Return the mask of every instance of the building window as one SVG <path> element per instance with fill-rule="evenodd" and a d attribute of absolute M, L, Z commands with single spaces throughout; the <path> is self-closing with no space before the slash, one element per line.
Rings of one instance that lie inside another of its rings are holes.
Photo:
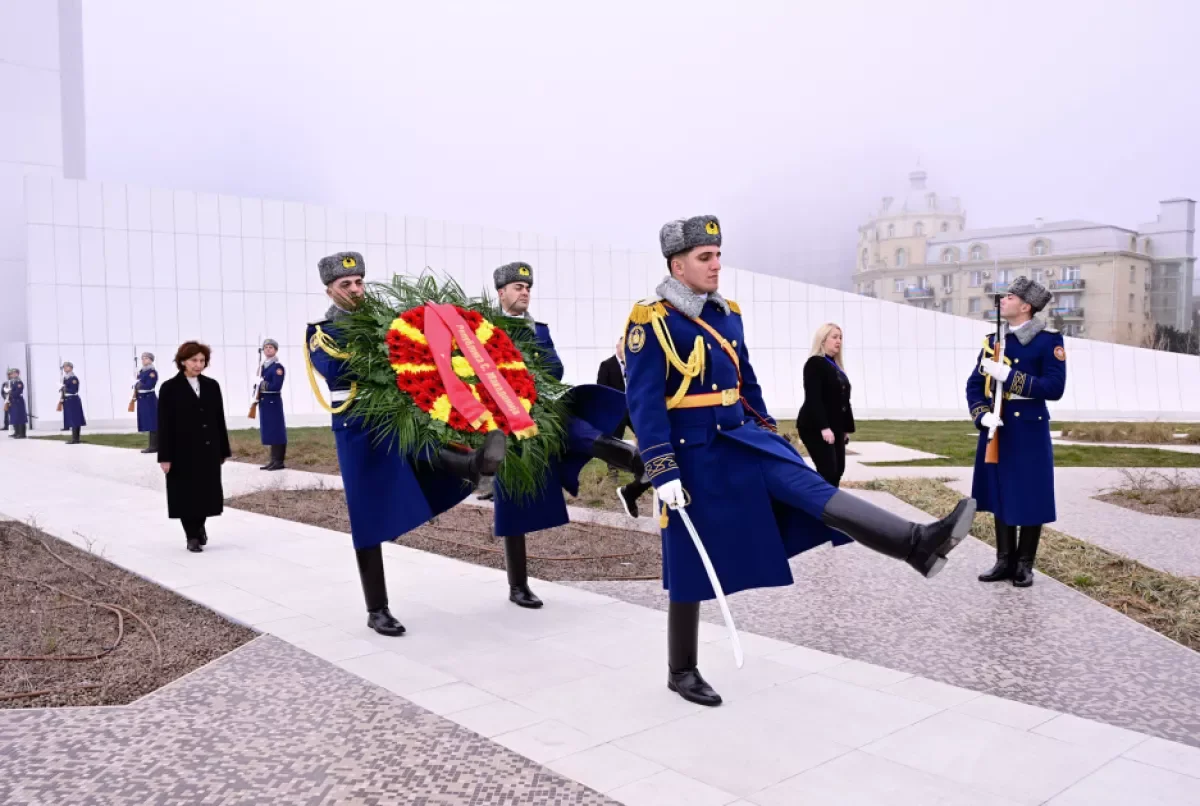
<path fill-rule="evenodd" d="M 897 269 L 907 266 L 907 254 L 905 249 L 901 248 L 896 250 L 895 257 Z"/>
<path fill-rule="evenodd" d="M 976 271 L 970 273 L 970 287 L 977 287 L 981 286 L 983 282 L 982 277 L 982 272 Z"/>
<path fill-rule="evenodd" d="M 981 298 L 977 297 L 973 297 L 969 299 L 968 308 L 968 313 L 977 314 L 981 312 Z"/>
<path fill-rule="evenodd" d="M 863 249 L 861 253 L 861 268 L 866 271 L 868 264 L 869 254 L 867 249 Z"/>
<path fill-rule="evenodd" d="M 1131 285 L 1136 285 L 1137 279 L 1136 270 L 1136 266 L 1129 266 L 1129 281 Z"/>
<path fill-rule="evenodd" d="M 973 261 L 979 261 L 983 259 L 983 247 L 980 245 L 975 245 L 971 247 L 970 254 L 970 259 Z"/>
<path fill-rule="evenodd" d="M 898 293 L 902 293 L 905 289 L 905 281 L 902 277 L 894 280 L 894 291 Z"/>
<path fill-rule="evenodd" d="M 1135 312 L 1135 295 L 1131 293 L 1128 297 L 1128 312 Z"/>
<path fill-rule="evenodd" d="M 997 270 L 996 278 L 996 282 L 1002 284 L 1007 284 L 1011 282 L 1011 269 Z"/>
<path fill-rule="evenodd" d="M 922 276 L 917 278 L 917 287 L 921 289 L 929 289 L 930 287 L 929 278 L 926 276 Z"/>
<path fill-rule="evenodd" d="M 953 255 L 952 250 L 948 249 L 944 249 L 941 254 L 940 260 L 944 264 L 948 264 L 952 262 Z"/>
<path fill-rule="evenodd" d="M 1133 252 L 1137 252 L 1136 236 L 1130 236 L 1129 243 L 1129 251 Z"/>
<path fill-rule="evenodd" d="M 917 222 L 914 226 L 913 232 L 915 236 L 920 236 L 924 234 L 924 226 L 922 222 Z"/>
<path fill-rule="evenodd" d="M 1081 271 L 1080 266 L 1063 266 L 1063 281 L 1075 281 L 1081 279 Z"/>
<path fill-rule="evenodd" d="M 930 210 L 935 210 L 937 206 L 937 199 L 935 193 L 928 193 L 927 196 L 927 205 Z"/>
<path fill-rule="evenodd" d="M 943 274 L 942 277 L 942 284 L 943 290 L 948 292 L 953 290 L 953 274 Z"/>
<path fill-rule="evenodd" d="M 1047 255 L 1049 251 L 1049 247 L 1046 241 L 1038 239 L 1033 244 L 1032 251 L 1035 256 L 1042 256 Z"/>
<path fill-rule="evenodd" d="M 890 239 L 895 236 L 895 228 L 894 224 L 889 224 L 887 228 L 887 235 Z"/>
<path fill-rule="evenodd" d="M 949 222 L 943 221 L 940 227 L 941 232 L 949 232 Z"/>
<path fill-rule="evenodd" d="M 1031 279 L 1035 282 L 1040 284 L 1044 282 L 1044 269 L 1038 268 L 1031 271 Z"/>

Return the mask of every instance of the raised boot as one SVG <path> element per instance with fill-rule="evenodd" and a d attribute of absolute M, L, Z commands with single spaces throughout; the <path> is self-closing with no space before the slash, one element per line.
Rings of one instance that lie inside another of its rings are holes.
<path fill-rule="evenodd" d="M 477 449 L 464 451 L 447 447 L 439 450 L 433 460 L 433 466 L 476 485 L 484 475 L 494 475 L 504 457 L 507 447 L 505 435 L 500 430 L 493 430 L 487 434 L 481 447 Z"/>
<path fill-rule="evenodd" d="M 602 435 L 594 439 L 591 452 L 594 457 L 603 461 L 612 467 L 632 473 L 636 477 L 641 477 L 644 472 L 644 463 L 637 449 L 626 441 L 612 437 Z"/>
<path fill-rule="evenodd" d="M 1006 524 L 998 518 L 995 519 L 996 547 L 996 562 L 990 570 L 978 576 L 979 581 L 991 582 L 1011 579 L 1015 570 L 1016 558 L 1017 527 Z"/>
<path fill-rule="evenodd" d="M 1017 550 L 1017 560 L 1013 578 L 1013 586 L 1022 588 L 1032 586 L 1034 578 L 1034 566 L 1042 528 L 1039 524 L 1019 527 L 1019 546 Z"/>
<path fill-rule="evenodd" d="M 653 486 L 645 477 L 640 477 L 634 481 L 617 489 L 618 499 L 627 515 L 633 518 L 639 517 L 638 499 Z"/>
<path fill-rule="evenodd" d="M 392 637 L 404 636 L 406 629 L 389 611 L 381 545 L 369 548 L 356 550 L 356 558 L 368 614 L 367 626 L 381 635 Z"/>
<path fill-rule="evenodd" d="M 504 537 L 505 549 L 505 561 L 510 591 L 509 600 L 521 607 L 535 609 L 543 606 L 543 602 L 535 595 L 531 591 L 528 585 L 526 542 L 524 534 Z"/>
<path fill-rule="evenodd" d="M 698 669 L 698 639 L 700 603 L 670 602 L 668 612 L 668 648 L 669 662 L 668 689 L 678 694 L 687 701 L 706 706 L 719 706 L 723 700 L 703 678 Z"/>
<path fill-rule="evenodd" d="M 948 555 L 966 536 L 972 524 L 977 502 L 970 498 L 962 499 L 949 516 L 930 524 L 921 525 L 906 520 L 849 493 L 839 490 L 829 500 L 822 515 L 822 520 L 827 526 L 843 533 L 870 549 L 894 558 L 903 560 L 927 578 L 933 578 L 944 566 Z"/>
<path fill-rule="evenodd" d="M 148 434 L 148 446 L 140 452 L 144 454 L 157 453 L 158 448 L 157 443 L 157 431 L 150 431 Z"/>

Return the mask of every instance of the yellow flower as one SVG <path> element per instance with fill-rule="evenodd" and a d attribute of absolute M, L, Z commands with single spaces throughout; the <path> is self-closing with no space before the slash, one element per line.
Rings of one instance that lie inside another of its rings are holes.
<path fill-rule="evenodd" d="M 466 357 L 460 356 L 452 356 L 452 366 L 457 376 L 461 378 L 466 378 L 474 375 L 474 371 Z"/>
<path fill-rule="evenodd" d="M 428 414 L 433 418 L 443 422 L 448 422 L 451 411 L 451 404 L 447 395 L 443 393 L 433 404 Z"/>
<path fill-rule="evenodd" d="M 397 331 L 402 335 L 413 341 L 423 345 L 428 343 L 423 333 L 410 325 L 401 318 L 395 318 L 391 325 L 391 329 Z"/>
<path fill-rule="evenodd" d="M 432 371 L 436 371 L 436 366 L 431 364 L 394 363 L 390 365 L 397 374 L 413 374 Z"/>
<path fill-rule="evenodd" d="M 475 334 L 481 344 L 486 344 L 491 337 L 494 331 L 493 325 L 485 319 L 481 322 L 480 326 L 476 329 Z"/>
<path fill-rule="evenodd" d="M 517 361 L 498 364 L 496 366 L 498 370 L 523 370 L 527 369 L 526 364 L 522 361 Z"/>
<path fill-rule="evenodd" d="M 527 413 L 532 409 L 533 403 L 530 399 L 524 398 L 520 398 L 520 401 Z"/>

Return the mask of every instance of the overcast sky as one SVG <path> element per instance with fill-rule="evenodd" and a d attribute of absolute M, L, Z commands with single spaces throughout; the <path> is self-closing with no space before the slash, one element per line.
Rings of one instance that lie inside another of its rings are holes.
<path fill-rule="evenodd" d="M 970 228 L 1079 217 L 1132 227 L 1154 218 L 1160 198 L 1200 195 L 1200 105 L 1195 48 L 1200 16 L 1196 0 L 1087 1 L 741 2 L 651 0 L 603 2 L 396 2 L 392 0 L 109 0 L 84 4 L 89 177 L 375 209 L 656 249 L 658 226 L 668 218 L 714 212 L 723 220 L 729 264 L 844 287 L 853 265 L 856 228 L 883 195 L 900 195 L 918 158 L 938 193 L 963 197 Z"/>

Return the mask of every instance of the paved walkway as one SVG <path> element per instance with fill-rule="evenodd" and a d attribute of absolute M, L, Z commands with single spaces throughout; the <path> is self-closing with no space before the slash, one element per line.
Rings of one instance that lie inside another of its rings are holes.
<path fill-rule="evenodd" d="M 506 603 L 503 573 L 390 544 L 384 547 L 395 608 L 411 631 L 403 639 L 387 639 L 365 630 L 356 574 L 345 535 L 232 509 L 212 524 L 210 548 L 201 556 L 185 553 L 181 529 L 164 518 L 160 476 L 151 459 L 131 451 L 30 441 L 0 441 L 0 512 L 37 523 L 56 536 L 91 548 L 112 560 L 308 652 L 492 741 L 625 804 L 838 803 L 919 804 L 1200 804 L 1200 748 L 1028 706 L 899 671 L 831 656 L 801 645 L 746 634 L 747 667 L 734 670 L 721 626 L 702 628 L 704 669 L 727 700 L 719 710 L 694 707 L 665 692 L 664 619 L 651 609 L 571 586 L 537 582 L 547 608 L 529 613 Z M 46 748 L 41 763 L 51 763 L 55 717 L 23 720 L 7 741 Z M 842 588 L 861 591 L 861 609 L 869 610 L 878 581 L 851 565 L 840 570 Z M 266 474 L 232 462 L 225 471 L 230 495 L 254 488 Z M 329 717 L 351 716 L 347 723 L 332 722 L 336 736 L 354 736 L 358 704 L 351 702 Z M 286 718 L 253 723 L 273 743 L 295 728 Z M 38 767 L 25 755 L 17 774 L 36 783 Z M 407 799 L 403 777 L 385 788 L 400 802 Z M 106 747 L 106 728 L 96 724 L 92 743 Z M 296 777 L 321 769 L 306 763 L 294 767 Z M 977 623 L 980 635 L 991 634 L 995 621 Z M 193 764 L 184 751 L 176 759 L 182 770 Z M 939 581 L 912 586 L 916 597 Z M 1137 710 L 1139 703 L 1120 701 L 1114 707 Z M 258 697 L 259 688 L 245 685 L 245 697 Z M 420 776 L 421 769 L 404 766 L 406 776 Z M 572 802 L 516 798 L 508 802 Z M 218 745 L 232 755 L 237 744 Z"/>

